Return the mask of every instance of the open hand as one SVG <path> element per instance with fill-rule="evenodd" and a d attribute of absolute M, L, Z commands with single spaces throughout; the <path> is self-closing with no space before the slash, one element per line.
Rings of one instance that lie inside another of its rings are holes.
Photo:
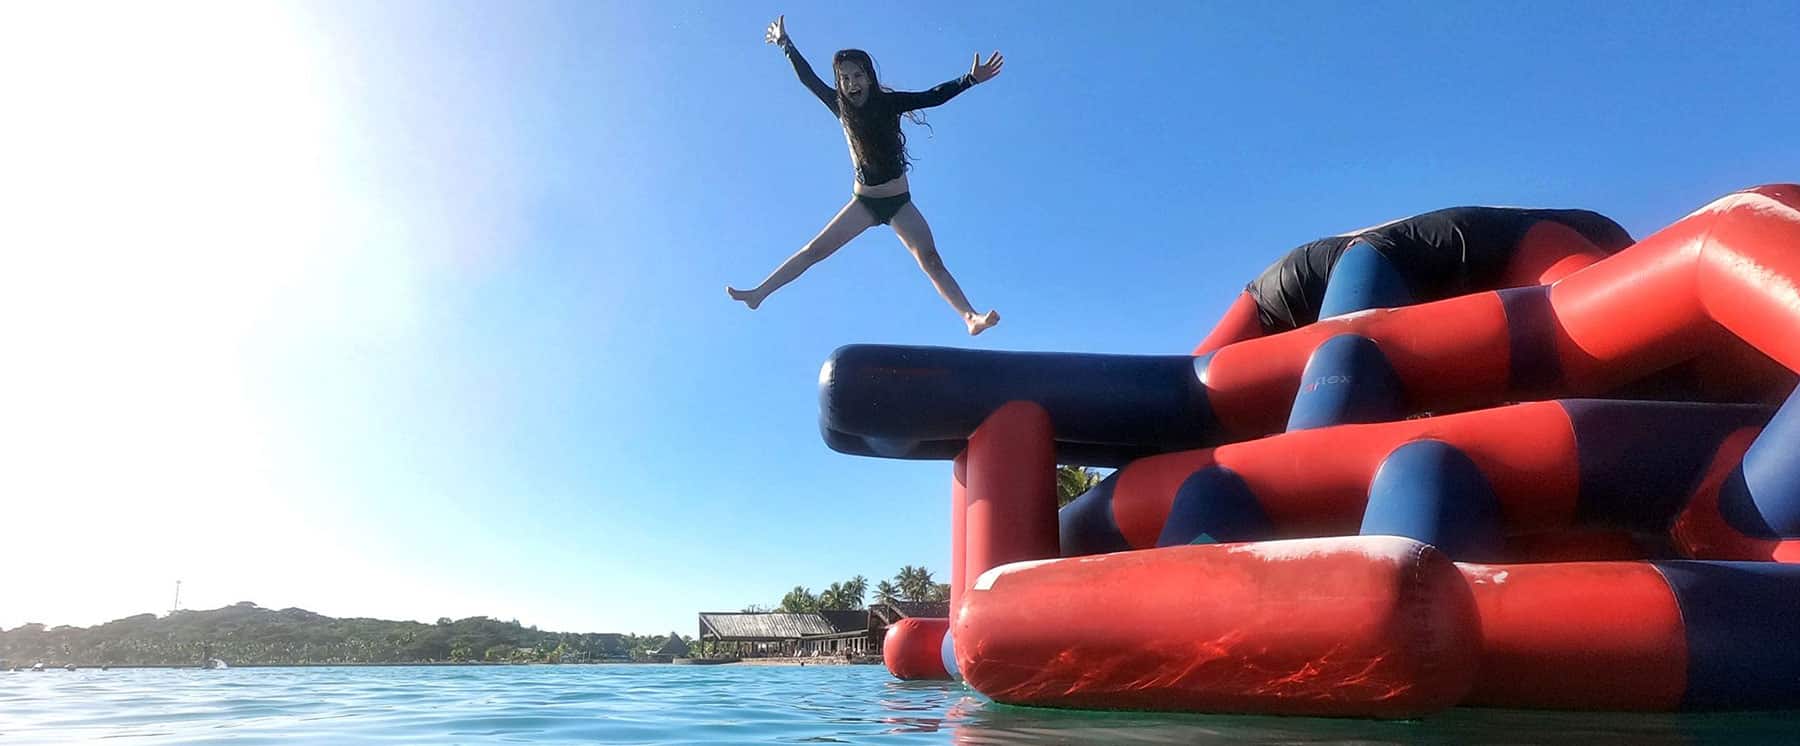
<path fill-rule="evenodd" d="M 979 53 L 975 54 L 970 74 L 976 84 L 982 83 L 995 77 L 1000 73 L 1004 63 L 1004 57 L 996 50 L 990 56 L 986 62 L 982 62 Z"/>
<path fill-rule="evenodd" d="M 770 44 L 779 45 L 784 45 L 787 41 L 787 36 L 785 30 L 784 20 L 785 16 L 781 14 L 776 20 L 769 25 L 766 31 L 765 41 Z"/>

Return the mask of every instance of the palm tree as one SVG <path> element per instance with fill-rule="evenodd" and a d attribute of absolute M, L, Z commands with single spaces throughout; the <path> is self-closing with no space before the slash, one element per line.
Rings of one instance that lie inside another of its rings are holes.
<path fill-rule="evenodd" d="M 864 608 L 864 603 L 868 588 L 867 578 L 859 574 L 843 585 L 841 599 L 845 604 L 846 608 L 855 609 Z"/>
<path fill-rule="evenodd" d="M 878 582 L 875 588 L 876 600 L 877 603 L 891 605 L 900 599 L 900 590 L 894 583 L 885 579 Z"/>
<path fill-rule="evenodd" d="M 934 582 L 931 571 L 923 566 L 917 567 L 905 565 L 895 577 L 902 596 L 907 601 L 926 601 L 930 599 Z"/>
<path fill-rule="evenodd" d="M 818 605 L 821 610 L 837 610 L 846 608 L 843 586 L 838 582 L 834 582 L 818 595 Z"/>
<path fill-rule="evenodd" d="M 917 584 L 916 578 L 917 568 L 909 564 L 903 566 L 893 578 L 903 600 L 914 600 Z"/>
<path fill-rule="evenodd" d="M 819 610 L 819 599 L 812 594 L 810 590 L 801 586 L 797 586 L 784 596 L 779 607 L 782 612 L 799 613 L 811 613 Z"/>
<path fill-rule="evenodd" d="M 1059 508 L 1066 505 L 1098 484 L 1104 478 L 1096 471 L 1084 466 L 1057 466 L 1056 478 Z"/>

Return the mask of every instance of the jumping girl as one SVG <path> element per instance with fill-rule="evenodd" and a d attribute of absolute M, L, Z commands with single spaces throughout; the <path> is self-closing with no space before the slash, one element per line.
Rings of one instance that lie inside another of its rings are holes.
<path fill-rule="evenodd" d="M 824 84 L 786 35 L 783 15 L 767 28 L 766 41 L 782 48 L 803 84 L 838 118 L 844 129 L 855 170 L 854 196 L 810 242 L 788 259 L 757 287 L 745 291 L 727 286 L 728 295 L 754 310 L 771 294 L 875 224 L 889 224 L 946 301 L 962 316 L 970 334 L 975 336 L 1000 321 L 998 312 L 977 313 L 945 266 L 937 250 L 929 225 L 911 200 L 906 173 L 909 161 L 899 120 L 902 115 L 921 123 L 914 111 L 941 105 L 961 92 L 1000 74 L 1004 59 L 996 50 L 984 63 L 976 53 L 970 73 L 923 92 L 897 92 L 880 85 L 872 59 L 863 50 L 843 49 L 832 58 L 835 87 Z"/>

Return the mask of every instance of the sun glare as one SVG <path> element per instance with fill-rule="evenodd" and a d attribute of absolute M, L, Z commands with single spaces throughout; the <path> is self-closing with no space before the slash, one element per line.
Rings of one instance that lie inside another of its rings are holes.
<path fill-rule="evenodd" d="M 333 191 L 337 118 L 319 44 L 303 18 L 276 4 L 255 2 L 10 4 L 0 11 L 0 60 L 10 81 L 8 115 L 0 119 L 0 251 L 6 256 L 0 307 L 9 361 L 1 372 L 0 515 L 9 539 L 0 543 L 0 564 L 45 570 L 0 576 L 0 598 L 27 598 L 78 617 L 120 609 L 91 609 L 79 598 L 109 598 L 96 584 L 135 583 L 139 574 L 173 578 L 184 554 L 173 539 L 291 518 L 271 481 L 268 414 L 247 385 L 243 350 L 282 325 L 286 297 L 332 271 L 346 249 L 343 202 L 353 198 Z M 0 626 L 22 622 L 0 614 Z"/>

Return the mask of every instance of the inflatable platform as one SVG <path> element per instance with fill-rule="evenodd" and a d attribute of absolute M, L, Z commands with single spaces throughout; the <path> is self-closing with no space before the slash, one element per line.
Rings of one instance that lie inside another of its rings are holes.
<path fill-rule="evenodd" d="M 855 345 L 835 351 L 820 375 L 822 435 L 832 449 L 858 456 L 951 461 L 951 618 L 896 624 L 884 644 L 890 671 L 902 678 L 958 678 L 997 702 L 1054 707 L 1413 718 L 1457 705 L 1651 711 L 1800 707 L 1800 215 L 1800 186 L 1782 184 L 1731 193 L 1612 256 L 1595 255 L 1552 283 L 1483 291 L 1417 306 L 1358 310 L 1287 332 L 1181 355 L 1100 355 Z M 1096 487 L 1058 511 L 1054 483 L 1057 463 L 1117 468 Z"/>

